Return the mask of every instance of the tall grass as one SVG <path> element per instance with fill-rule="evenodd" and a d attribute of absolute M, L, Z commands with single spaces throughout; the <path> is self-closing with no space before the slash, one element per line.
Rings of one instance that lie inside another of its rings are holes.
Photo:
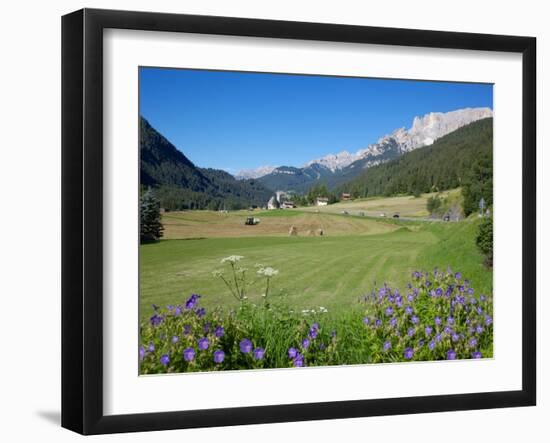
<path fill-rule="evenodd" d="M 462 359 L 493 357 L 492 295 L 478 293 L 460 272 L 453 272 L 450 268 L 443 271 L 413 272 L 411 282 L 400 290 L 383 285 L 363 297 L 361 302 L 331 313 L 324 309 L 295 311 L 280 301 L 271 301 L 267 296 L 262 303 L 252 303 L 243 294 L 236 308 L 229 310 L 216 309 L 207 311 L 200 305 L 201 297 L 194 294 L 182 304 L 161 308 L 154 305 L 151 317 L 141 324 L 140 373 L 145 374 L 179 372 L 360 364 L 420 360 Z"/>

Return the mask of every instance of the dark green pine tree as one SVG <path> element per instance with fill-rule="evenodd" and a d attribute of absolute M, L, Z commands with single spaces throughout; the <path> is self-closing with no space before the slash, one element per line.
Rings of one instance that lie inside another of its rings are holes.
<path fill-rule="evenodd" d="M 148 188 L 142 195 L 140 199 L 140 241 L 143 242 L 155 241 L 162 237 L 164 228 L 161 222 L 160 207 L 160 203 L 151 188 Z"/>

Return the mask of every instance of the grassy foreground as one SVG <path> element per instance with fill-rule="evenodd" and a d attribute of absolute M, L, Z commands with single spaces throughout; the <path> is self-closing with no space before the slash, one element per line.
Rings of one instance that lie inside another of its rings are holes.
<path fill-rule="evenodd" d="M 203 303 L 206 308 L 235 306 L 234 302 L 221 279 L 212 277 L 212 272 L 220 267 L 220 259 L 230 255 L 244 256 L 241 265 L 251 269 L 250 287 L 247 294 L 252 301 L 259 300 L 264 289 L 263 283 L 254 277 L 254 265 L 260 263 L 278 269 L 279 273 L 273 280 L 273 297 L 283 297 L 285 302 L 296 309 L 317 309 L 320 305 L 332 311 L 350 308 L 364 294 L 383 283 L 402 288 L 414 270 L 433 270 L 435 266 L 444 270 L 447 266 L 461 270 L 479 291 L 492 293 L 492 272 L 482 265 L 483 259 L 476 248 L 474 239 L 478 222 L 469 220 L 457 223 L 399 222 L 384 234 L 311 237 L 282 237 L 212 238 L 162 241 L 140 246 L 140 316 L 145 319 L 149 314 L 152 303 L 161 306 L 180 303 L 193 292 L 204 295 Z"/>

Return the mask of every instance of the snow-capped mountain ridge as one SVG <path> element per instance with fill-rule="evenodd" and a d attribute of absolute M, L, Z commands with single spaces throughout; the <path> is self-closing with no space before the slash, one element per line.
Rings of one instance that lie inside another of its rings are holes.
<path fill-rule="evenodd" d="M 403 127 L 379 138 L 377 142 L 351 153 L 345 150 L 335 154 L 330 154 L 310 161 L 301 167 L 285 166 L 274 167 L 270 166 L 263 166 L 256 169 L 241 171 L 235 176 L 239 179 L 258 179 L 268 187 L 274 187 L 285 190 L 302 190 L 320 180 L 334 183 L 343 178 L 349 178 L 363 170 L 396 158 L 415 149 L 432 144 L 438 139 L 464 126 L 479 120 L 493 116 L 493 111 L 489 108 L 466 108 L 444 113 L 435 112 L 415 117 L 409 129 Z"/>
<path fill-rule="evenodd" d="M 377 142 L 352 154 L 345 150 L 336 154 L 330 154 L 306 163 L 304 168 L 314 164 L 322 165 L 334 172 L 339 169 L 343 169 L 358 160 L 370 156 L 376 157 L 384 152 L 383 146 L 391 139 L 395 140 L 399 146 L 401 153 L 408 152 L 420 147 L 433 144 L 435 140 L 468 124 L 484 118 L 492 117 L 493 113 L 490 108 L 465 108 L 445 113 L 433 112 L 421 117 L 417 116 L 414 118 L 410 129 L 399 128 L 391 133 L 380 138 Z"/>

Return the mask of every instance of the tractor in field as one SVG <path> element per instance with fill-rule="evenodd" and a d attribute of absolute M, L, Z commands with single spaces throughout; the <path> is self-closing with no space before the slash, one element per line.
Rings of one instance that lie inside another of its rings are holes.
<path fill-rule="evenodd" d="M 260 223 L 260 219 L 259 218 L 251 217 L 247 217 L 245 223 L 245 225 L 252 225 L 250 226 L 256 225 Z"/>

